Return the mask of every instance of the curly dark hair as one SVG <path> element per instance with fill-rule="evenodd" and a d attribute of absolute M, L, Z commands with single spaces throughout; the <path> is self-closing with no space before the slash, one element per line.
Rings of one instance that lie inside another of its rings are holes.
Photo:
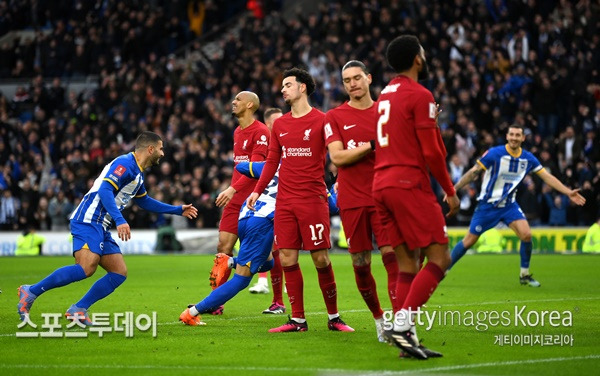
<path fill-rule="evenodd" d="M 310 96 L 315 90 L 316 84 L 312 76 L 306 70 L 299 68 L 294 67 L 283 72 L 283 77 L 284 79 L 288 77 L 295 77 L 297 82 L 302 83 L 306 85 L 307 92 L 307 96 Z"/>
<path fill-rule="evenodd" d="M 417 37 L 412 35 L 401 35 L 390 42 L 387 48 L 386 55 L 387 62 L 397 73 L 406 71 L 412 67 L 415 58 L 420 52 L 421 46 Z"/>

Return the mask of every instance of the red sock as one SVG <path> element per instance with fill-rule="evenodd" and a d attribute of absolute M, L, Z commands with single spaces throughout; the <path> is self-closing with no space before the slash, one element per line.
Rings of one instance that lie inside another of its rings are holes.
<path fill-rule="evenodd" d="M 260 272 L 259 274 L 258 272 L 258 277 L 261 278 L 267 278 L 267 272 Z"/>
<path fill-rule="evenodd" d="M 396 304 L 393 309 L 394 313 L 398 311 L 402 308 L 403 304 L 407 297 L 412 283 L 415 278 L 416 274 L 403 272 L 399 272 L 397 281 L 396 286 Z"/>
<path fill-rule="evenodd" d="M 293 264 L 295 265 L 283 267 L 283 270 L 285 277 L 288 296 L 292 310 L 292 318 L 305 318 L 303 299 L 303 279 L 301 270 L 298 264 Z"/>
<path fill-rule="evenodd" d="M 354 265 L 354 271 L 357 287 L 374 318 L 380 318 L 383 314 L 378 297 L 376 287 L 376 283 L 371 272 L 371 266 L 370 265 L 358 266 Z"/>
<path fill-rule="evenodd" d="M 388 282 L 388 293 L 392 306 L 394 313 L 401 308 L 403 302 L 397 299 L 396 290 L 396 285 L 398 278 L 398 265 L 397 258 L 394 252 L 389 252 L 382 255 L 382 260 L 385 268 L 387 272 Z"/>
<path fill-rule="evenodd" d="M 414 311 L 423 305 L 433 293 L 441 280 L 444 278 L 444 273 L 438 265 L 428 262 L 424 268 L 418 273 L 414 279 L 407 296 L 402 307 L 404 309 L 410 309 Z"/>
<path fill-rule="evenodd" d="M 271 281 L 273 293 L 273 302 L 283 306 L 283 299 L 282 294 L 283 286 L 282 281 L 283 271 L 280 260 L 279 254 L 279 250 L 275 250 L 277 251 L 273 251 L 274 266 L 270 271 Z"/>
<path fill-rule="evenodd" d="M 318 275 L 319 284 L 322 292 L 327 309 L 329 314 L 334 314 L 338 313 L 337 304 L 337 292 L 335 279 L 334 274 L 331 264 L 323 268 L 316 268 Z M 288 289 L 288 295 L 289 293 L 289 287 Z"/>

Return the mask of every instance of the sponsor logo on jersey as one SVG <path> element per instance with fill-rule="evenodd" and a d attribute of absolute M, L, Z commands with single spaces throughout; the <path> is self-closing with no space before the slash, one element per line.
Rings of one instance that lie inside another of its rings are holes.
<path fill-rule="evenodd" d="M 347 148 L 348 150 L 356 148 L 357 146 L 356 142 L 352 139 L 347 142 Z"/>
<path fill-rule="evenodd" d="M 282 147 L 283 154 L 283 158 L 290 157 L 311 157 L 313 154 L 310 147 L 304 147 L 306 148 L 301 147 L 297 148 L 288 148 Z"/>
<path fill-rule="evenodd" d="M 268 145 L 267 141 L 267 137 L 265 135 L 261 135 L 260 139 L 258 140 L 257 141 L 257 145 L 266 145 L 264 146 Z"/>
<path fill-rule="evenodd" d="M 348 130 L 356 126 L 356 124 L 351 124 L 353 125 L 344 125 L 343 128 L 344 130 Z"/>
<path fill-rule="evenodd" d="M 246 150 L 247 146 L 248 140 L 244 140 L 244 142 L 242 148 L 244 150 Z"/>
<path fill-rule="evenodd" d="M 283 137 L 289 133 L 290 132 L 284 132 L 286 133 L 281 133 L 280 132 L 279 137 Z"/>

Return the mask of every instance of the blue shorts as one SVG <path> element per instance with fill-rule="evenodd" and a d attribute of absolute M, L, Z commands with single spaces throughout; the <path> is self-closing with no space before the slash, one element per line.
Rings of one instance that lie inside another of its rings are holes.
<path fill-rule="evenodd" d="M 272 247 L 274 234 L 273 233 L 273 221 L 267 218 L 261 217 L 250 217 L 239 220 L 238 227 L 238 233 L 240 241 L 240 246 L 237 258 L 237 264 L 250 267 L 251 274 L 257 273 L 259 268 L 266 262 L 270 254 Z"/>
<path fill-rule="evenodd" d="M 526 219 L 526 218 L 518 204 L 515 201 L 503 207 L 496 207 L 492 204 L 484 203 L 479 203 L 473 215 L 469 230 L 473 234 L 478 236 L 489 229 L 494 227 L 501 221 L 507 225 L 517 220 Z"/>
<path fill-rule="evenodd" d="M 71 233 L 73 238 L 73 254 L 83 248 L 87 248 L 94 253 L 100 256 L 111 254 L 122 253 L 118 245 L 112 237 L 109 231 L 104 230 L 103 226 L 98 224 L 85 223 L 76 221 L 71 221 L 70 224 Z"/>

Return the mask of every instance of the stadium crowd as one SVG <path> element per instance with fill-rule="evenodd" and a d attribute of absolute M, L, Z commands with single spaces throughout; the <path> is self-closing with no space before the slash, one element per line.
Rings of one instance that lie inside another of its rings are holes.
<path fill-rule="evenodd" d="M 178 205 L 189 201 L 200 209 L 197 220 L 178 219 L 172 224 L 177 228 L 215 228 L 221 212 L 213 203 L 219 192 L 228 187 L 232 172 L 232 136 L 236 123 L 231 114 L 231 99 L 243 89 L 259 94 L 262 110 L 272 106 L 288 110 L 280 95 L 282 70 L 305 65 L 318 83 L 310 102 L 325 112 L 345 101 L 340 71 L 342 64 L 351 59 L 363 60 L 373 75 L 372 94 L 376 99 L 393 72 L 385 65 L 385 47 L 391 39 L 402 33 L 417 34 L 426 51 L 431 74 L 423 84 L 432 91 L 442 110 L 439 121 L 448 155 L 448 168 L 453 179 L 458 179 L 489 146 L 503 144 L 508 124 L 521 123 L 527 130 L 526 148 L 534 153 L 546 168 L 568 186 L 580 188 L 588 203 L 582 208 L 569 205 L 567 199 L 554 193 L 536 177 L 527 178 L 517 197 L 531 225 L 591 225 L 597 219 L 600 187 L 600 7 L 592 0 L 566 1 L 457 0 L 451 1 L 323 1 L 315 11 L 283 17 L 281 1 L 264 2 L 260 12 L 235 13 L 248 4 L 237 1 L 225 6 L 216 1 L 41 1 L 0 1 L 0 35 L 12 30 L 35 29 L 35 38 L 0 45 L 0 79 L 29 79 L 30 84 L 19 88 L 11 99 L 0 95 L 0 230 L 18 230 L 30 225 L 43 230 L 67 230 L 67 217 L 90 186 L 91 180 L 109 160 L 131 149 L 138 133 L 147 129 L 161 134 L 169 151 L 160 166 L 148 172 L 145 185 L 152 198 Z M 174 56 L 179 48 L 189 43 L 200 49 L 203 40 L 194 36 L 208 33 L 219 34 L 220 51 L 211 57 L 211 68 Z M 134 205 L 124 214 L 132 228 L 159 227 L 172 219 L 140 211 Z M 460 215 L 448 225 L 468 225 L 475 206 L 477 190 L 476 184 L 463 189 Z M 65 92 L 67 79 L 95 75 L 99 87 L 93 91 Z M 327 169 L 335 175 L 332 163 Z"/>

